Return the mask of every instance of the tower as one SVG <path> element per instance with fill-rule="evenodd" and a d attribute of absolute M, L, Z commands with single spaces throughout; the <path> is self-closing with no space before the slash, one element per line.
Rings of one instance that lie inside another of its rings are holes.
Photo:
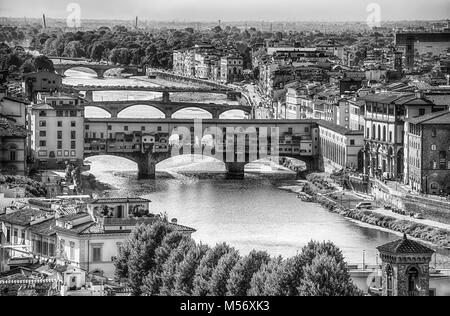
<path fill-rule="evenodd" d="M 406 47 L 405 51 L 406 63 L 406 69 L 411 72 L 412 72 L 414 68 L 415 56 L 415 52 L 414 37 L 412 36 L 408 36 L 406 39 L 406 44 L 405 42 Z"/>
<path fill-rule="evenodd" d="M 381 246 L 377 248 L 380 253 L 382 264 L 382 296 L 429 296 L 429 266 L 434 251 L 417 242 L 408 239 L 405 233 L 403 239 Z"/>
<path fill-rule="evenodd" d="M 395 51 L 394 54 L 394 67 L 395 71 L 400 72 L 402 72 L 403 68 L 403 62 L 402 60 L 403 56 L 402 52 L 398 51 Z"/>

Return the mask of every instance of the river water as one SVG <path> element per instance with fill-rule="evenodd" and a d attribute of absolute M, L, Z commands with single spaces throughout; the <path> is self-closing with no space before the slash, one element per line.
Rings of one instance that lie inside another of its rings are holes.
<path fill-rule="evenodd" d="M 301 202 L 295 194 L 279 189 L 294 182 L 293 175 L 284 170 L 274 172 L 269 164 L 253 165 L 246 171 L 254 171 L 242 181 L 225 180 L 223 174 L 225 168 L 222 163 L 211 159 L 193 162 L 190 157 L 176 157 L 157 165 L 158 179 L 153 181 L 137 181 L 137 167 L 135 163 L 118 157 L 102 156 L 89 158 L 92 173 L 98 180 L 111 186 L 112 190 L 104 192 L 104 195 L 129 196 L 140 196 L 152 200 L 151 211 L 155 213 L 167 213 L 170 219 L 177 218 L 179 223 L 197 229 L 194 238 L 198 241 L 212 245 L 221 242 L 227 242 L 245 254 L 254 249 L 268 251 L 271 255 L 289 257 L 294 255 L 311 240 L 330 240 L 342 249 L 347 261 L 351 264 L 377 264 L 378 260 L 376 247 L 400 238 L 398 234 L 359 224 L 328 211 L 316 204 Z M 64 81 L 71 84 L 113 84 L 123 85 L 125 79 L 112 79 L 98 80 L 84 73 L 68 72 L 68 76 Z M 113 92 L 95 93 L 94 98 L 113 100 L 128 98 L 138 99 L 159 97 L 157 93 Z M 146 108 L 135 107 L 122 114 L 123 117 L 142 117 L 160 114 Z M 86 117 L 101 117 L 105 115 L 101 110 L 90 109 L 86 111 Z M 207 176 L 191 176 L 181 175 L 183 171 L 197 171 L 210 174 Z M 128 85 L 149 84 L 135 79 L 126 79 Z M 191 118 L 199 114 L 188 110 L 179 115 Z M 261 171 L 264 175 L 256 173 Z"/>

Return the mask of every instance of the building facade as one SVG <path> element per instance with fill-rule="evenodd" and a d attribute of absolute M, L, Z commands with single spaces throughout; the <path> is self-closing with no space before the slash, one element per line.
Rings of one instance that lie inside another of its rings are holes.
<path fill-rule="evenodd" d="M 406 162 L 406 182 L 414 192 L 436 195 L 446 195 L 450 194 L 450 111 L 442 111 L 407 120 L 408 158 Z"/>
<path fill-rule="evenodd" d="M 220 81 L 226 83 L 234 82 L 243 80 L 243 73 L 244 69 L 243 64 L 243 58 L 239 56 L 235 55 L 229 55 L 231 56 L 222 57 L 220 60 Z"/>
<path fill-rule="evenodd" d="M 65 94 L 40 94 L 38 103 L 31 106 L 29 111 L 31 135 L 30 145 L 35 164 L 41 169 L 54 169 L 65 168 L 65 164 L 69 162 L 74 164 L 81 165 L 84 159 L 84 110 L 83 101 L 76 96 Z"/>
<path fill-rule="evenodd" d="M 405 158 L 409 155 L 404 151 L 407 146 L 407 141 L 405 137 L 405 120 L 412 117 L 421 116 L 436 110 L 436 108 L 432 102 L 421 95 L 402 93 L 382 93 L 363 97 L 365 104 L 365 147 L 364 151 L 365 167 L 365 174 L 375 177 L 382 178 L 399 180 L 403 182 L 405 174 Z"/>
<path fill-rule="evenodd" d="M 324 168 L 326 172 L 332 172 L 339 171 L 343 169 L 362 170 L 363 166 L 363 154 L 362 150 L 364 146 L 364 133 L 361 131 L 352 131 L 346 128 L 327 121 L 319 121 L 320 145 L 320 150 L 323 161 Z"/>

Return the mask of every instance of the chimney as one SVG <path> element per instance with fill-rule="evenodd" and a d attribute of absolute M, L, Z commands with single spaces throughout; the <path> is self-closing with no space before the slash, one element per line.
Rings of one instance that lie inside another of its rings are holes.
<path fill-rule="evenodd" d="M 178 222 L 179 221 L 175 218 L 174 217 L 171 221 L 172 224 L 177 224 Z"/>

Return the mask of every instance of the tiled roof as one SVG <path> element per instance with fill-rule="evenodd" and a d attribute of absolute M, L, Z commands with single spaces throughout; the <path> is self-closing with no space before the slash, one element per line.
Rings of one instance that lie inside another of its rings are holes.
<path fill-rule="evenodd" d="M 101 204 L 124 203 L 144 203 L 151 202 L 150 200 L 139 198 L 106 198 L 102 199 L 97 199 L 91 202 L 90 204 Z"/>
<path fill-rule="evenodd" d="M 442 112 L 429 113 L 420 117 L 410 119 L 407 121 L 413 124 L 426 124 L 430 125 L 441 124 L 446 124 L 450 125 L 450 111 L 440 111 Z"/>
<path fill-rule="evenodd" d="M 364 135 L 364 132 L 362 131 L 354 131 L 347 128 L 343 126 L 338 125 L 328 121 L 322 120 L 318 120 L 318 125 L 338 133 L 342 135 Z"/>
<path fill-rule="evenodd" d="M 22 138 L 27 137 L 28 133 L 26 129 L 25 128 L 18 125 L 16 125 L 7 120 L 1 119 L 0 120 L 0 137 L 20 137 Z"/>
<path fill-rule="evenodd" d="M 6 222 L 12 224 L 18 225 L 25 226 L 29 225 L 31 222 L 31 218 L 36 216 L 38 217 L 46 215 L 49 215 L 49 212 L 41 211 L 42 210 L 29 209 L 25 209 L 16 212 L 0 216 L 0 222 Z"/>
<path fill-rule="evenodd" d="M 56 220 L 50 220 L 45 222 L 31 226 L 30 231 L 36 234 L 43 236 L 51 236 L 55 234 L 56 232 L 55 228 L 56 226 Z"/>
<path fill-rule="evenodd" d="M 380 252 L 384 253 L 395 254 L 433 254 L 434 252 L 433 250 L 417 242 L 408 239 L 405 234 L 404 238 L 397 241 L 386 244 L 377 248 Z"/>

